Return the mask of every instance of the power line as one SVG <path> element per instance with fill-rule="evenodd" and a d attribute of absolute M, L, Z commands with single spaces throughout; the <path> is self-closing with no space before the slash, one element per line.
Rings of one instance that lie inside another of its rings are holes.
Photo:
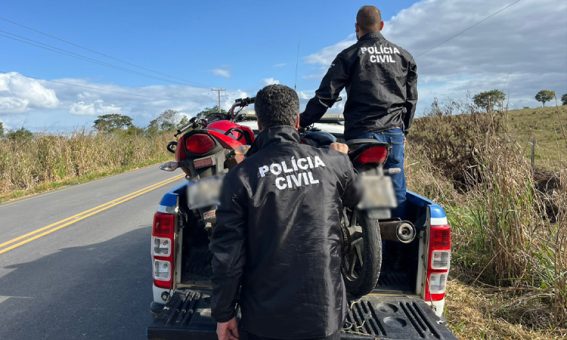
<path fill-rule="evenodd" d="M 210 91 L 217 92 L 218 96 L 218 110 L 222 109 L 221 108 L 221 92 L 225 92 L 226 90 L 227 89 L 218 88 L 214 88 Z"/>
<path fill-rule="evenodd" d="M 28 30 L 39 34 L 59 41 L 92 53 L 97 54 L 106 58 L 144 70 L 165 77 L 178 80 L 178 81 L 187 83 L 187 81 L 156 70 L 132 63 L 126 60 L 112 56 L 106 53 L 98 51 L 93 49 L 76 43 L 49 33 L 41 31 L 32 27 L 19 23 L 7 18 L 0 16 L 0 20 L 10 23 L 14 25 Z M 207 85 L 199 84 L 200 85 L 207 87 Z"/>
<path fill-rule="evenodd" d="M 149 74 L 128 68 L 110 63 L 94 58 L 80 54 L 64 49 L 60 48 L 29 38 L 3 30 L 0 30 L 0 36 L 14 40 L 40 48 L 56 53 L 82 60 L 95 64 L 135 74 L 149 78 L 155 79 L 169 83 L 175 83 L 181 85 L 196 86 L 198 83 L 190 84 L 192 83 L 181 82 L 162 77 Z"/>
<path fill-rule="evenodd" d="M 492 17 L 500 13 L 522 1 L 523 0 L 518 0 L 514 2 L 509 4 L 504 7 L 493 13 L 492 13 L 479 21 L 468 27 L 451 36 L 445 40 L 425 51 L 417 55 L 416 57 L 419 57 L 427 54 L 433 50 L 450 41 L 464 33 L 475 27 Z"/>

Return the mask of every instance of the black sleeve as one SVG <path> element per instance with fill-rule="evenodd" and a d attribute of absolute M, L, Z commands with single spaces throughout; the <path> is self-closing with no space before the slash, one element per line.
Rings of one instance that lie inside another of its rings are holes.
<path fill-rule="evenodd" d="M 220 204 L 216 213 L 217 221 L 212 233 L 210 245 L 210 250 L 212 254 L 212 278 L 213 292 L 211 298 L 211 307 L 212 317 L 218 322 L 226 322 L 235 316 L 235 311 L 246 255 L 245 237 L 246 215 L 246 205 L 245 190 L 243 184 L 235 173 L 236 168 L 225 176 L 221 190 Z"/>
<path fill-rule="evenodd" d="M 406 80 L 406 112 L 403 117 L 405 129 L 405 131 L 409 130 L 413 121 L 413 118 L 415 113 L 417 100 L 418 100 L 417 83 L 417 66 L 413 58 L 410 57 L 408 74 Z"/>
<path fill-rule="evenodd" d="M 356 173 L 349 158 L 345 156 L 346 160 L 346 164 L 345 169 L 343 176 L 343 187 L 342 198 L 343 206 L 353 208 L 358 204 L 362 197 L 363 191 L 362 185 L 359 177 Z"/>
<path fill-rule="evenodd" d="M 323 115 L 335 102 L 338 98 L 340 93 L 350 79 L 350 64 L 344 53 L 340 53 L 335 59 L 321 82 L 320 86 L 315 95 L 308 103 L 304 111 L 300 117 L 300 125 L 304 127 L 308 126 L 318 121 Z"/>

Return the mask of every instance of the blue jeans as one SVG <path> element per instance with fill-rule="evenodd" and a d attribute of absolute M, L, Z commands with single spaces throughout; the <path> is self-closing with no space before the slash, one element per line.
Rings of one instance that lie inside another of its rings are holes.
<path fill-rule="evenodd" d="M 389 143 L 391 147 L 390 153 L 384 165 L 384 169 L 395 168 L 401 168 L 401 173 L 390 175 L 392 181 L 396 196 L 398 207 L 392 210 L 393 217 L 399 217 L 403 219 L 404 215 L 406 196 L 406 183 L 404 171 L 404 144 L 405 136 L 400 128 L 394 128 L 378 132 L 368 132 L 355 137 L 358 139 L 376 139 L 377 141 Z"/>

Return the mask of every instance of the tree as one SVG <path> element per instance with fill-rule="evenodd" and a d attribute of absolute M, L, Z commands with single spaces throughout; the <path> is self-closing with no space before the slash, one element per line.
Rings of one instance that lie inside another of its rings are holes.
<path fill-rule="evenodd" d="M 542 102 L 542 107 L 545 107 L 545 102 L 551 101 L 551 100 L 555 98 L 555 92 L 551 90 L 541 90 L 536 94 L 535 99 L 540 102 Z"/>
<path fill-rule="evenodd" d="M 0 138 L 4 136 L 4 127 L 2 122 L 0 122 Z"/>
<path fill-rule="evenodd" d="M 188 116 L 186 116 L 184 115 L 181 119 L 177 125 L 177 129 L 179 129 L 187 125 L 188 123 L 189 125 L 189 120 Z"/>
<path fill-rule="evenodd" d="M 32 139 L 33 137 L 33 133 L 23 127 L 22 126 L 19 130 L 9 131 L 6 135 L 7 138 L 12 141 L 27 141 Z"/>
<path fill-rule="evenodd" d="M 227 113 L 227 111 L 223 109 L 218 107 L 218 104 L 217 106 L 211 107 L 212 108 L 207 107 L 198 113 L 196 114 L 197 118 L 202 119 L 207 119 L 215 116 L 219 116 Z"/>
<path fill-rule="evenodd" d="M 156 118 L 151 121 L 150 122 L 147 128 L 148 133 L 155 133 L 161 131 L 170 131 L 174 130 L 179 127 L 188 123 L 188 119 L 186 116 L 175 110 L 168 109 L 162 113 Z"/>
<path fill-rule="evenodd" d="M 124 115 L 114 113 L 112 114 L 108 114 L 100 115 L 94 122 L 94 128 L 99 132 L 106 133 L 110 133 L 119 130 L 126 130 L 134 127 L 131 117 Z"/>
<path fill-rule="evenodd" d="M 563 95 L 562 95 L 561 99 L 562 103 L 562 105 L 567 105 L 567 93 Z"/>
<path fill-rule="evenodd" d="M 473 101 L 475 105 L 483 109 L 487 112 L 493 112 L 495 107 L 499 108 L 500 110 L 503 108 L 503 104 L 506 96 L 503 92 L 497 89 L 487 91 L 476 94 L 473 98 Z"/>

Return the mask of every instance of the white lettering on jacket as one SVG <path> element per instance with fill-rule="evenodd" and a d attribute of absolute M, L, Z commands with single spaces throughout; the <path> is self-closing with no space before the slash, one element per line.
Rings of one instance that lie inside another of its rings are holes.
<path fill-rule="evenodd" d="M 395 47 L 381 45 L 377 46 L 361 47 L 359 52 L 363 55 L 369 54 L 369 61 L 372 63 L 396 63 L 395 59 L 394 59 L 393 55 L 400 54 L 400 51 Z"/>
<path fill-rule="evenodd" d="M 293 156 L 288 162 L 284 161 L 272 163 L 268 165 L 263 165 L 258 168 L 259 177 L 264 178 L 271 175 L 276 176 L 274 183 L 278 190 L 292 189 L 304 186 L 319 184 L 319 179 L 316 179 L 311 169 L 313 169 L 326 166 L 319 156 L 312 157 L 308 157 L 296 159 Z"/>

